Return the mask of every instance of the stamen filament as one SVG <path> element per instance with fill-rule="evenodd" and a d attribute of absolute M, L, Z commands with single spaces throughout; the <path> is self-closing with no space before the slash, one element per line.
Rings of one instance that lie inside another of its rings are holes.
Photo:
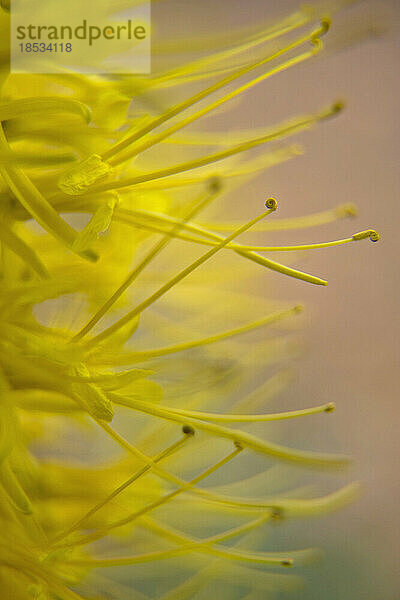
<path fill-rule="evenodd" d="M 237 254 L 260 265 L 285 275 L 317 285 L 327 285 L 327 281 L 320 278 L 286 266 L 265 257 L 252 251 L 239 249 L 233 249 Z M 196 226 L 196 229 L 204 235 L 214 240 L 218 241 L 223 239 L 223 237 L 206 229 Z M 190 224 L 190 229 L 195 229 L 194 225 Z M 193 241 L 196 241 L 196 238 L 189 238 Z M 151 227 L 145 226 L 149 229 L 156 229 Z M 183 237 L 180 233 L 177 237 Z M 241 244 L 236 246 L 241 248 Z M 159 231 L 161 230 L 157 229 L 155 230 Z M 163 228 L 161 231 L 165 231 Z"/>
<path fill-rule="evenodd" d="M 108 525 L 99 531 L 89 535 L 74 543 L 74 545 L 90 543 L 104 536 L 110 531 L 114 529 L 131 523 L 138 518 L 161 506 L 166 504 L 182 493 L 191 489 L 200 482 L 208 477 L 229 462 L 239 454 L 242 450 L 241 445 L 235 444 L 235 450 L 230 453 L 219 461 L 188 482 L 185 482 L 175 490 L 163 496 L 157 500 L 137 511 L 129 516 Z"/>
<path fill-rule="evenodd" d="M 128 398 L 116 393 L 109 393 L 110 398 L 117 404 L 130 407 L 141 412 L 155 416 L 164 419 L 192 425 L 196 429 L 204 431 L 222 438 L 233 440 L 252 450 L 286 461 L 320 467 L 330 467 L 339 468 L 345 466 L 348 462 L 347 457 L 339 455 L 329 454 L 323 454 L 305 451 L 296 450 L 282 446 L 269 441 L 262 440 L 246 432 L 239 430 L 220 426 L 214 423 L 204 421 L 184 416 L 173 410 L 160 406 L 150 405 L 147 403 L 134 398 Z"/>
<path fill-rule="evenodd" d="M 254 415 L 238 414 L 221 414 L 187 410 L 170 407 L 174 412 L 183 416 L 187 416 L 196 419 L 200 419 L 204 421 L 221 422 L 237 422 L 241 423 L 260 422 L 267 422 L 279 420 L 283 420 L 300 417 L 313 415 L 323 413 L 328 413 L 334 411 L 335 407 L 334 403 L 330 402 L 325 404 L 309 408 L 291 411 L 276 413 Z"/>
<path fill-rule="evenodd" d="M 82 517 L 66 530 L 51 540 L 51 545 L 57 544 L 75 531 L 81 528 L 84 523 L 97 512 L 145 474 L 151 469 L 151 465 L 147 465 L 138 471 L 122 484 L 116 488 L 113 492 L 91 509 Z M 182 446 L 189 438 L 192 433 L 192 429 L 188 429 L 182 438 L 168 447 L 153 458 L 154 463 L 158 463 L 165 458 L 169 456 L 182 447 Z"/>
<path fill-rule="evenodd" d="M 227 249 L 238 250 L 253 252 L 274 252 L 297 251 L 321 249 L 338 246 L 368 238 L 375 242 L 379 240 L 379 234 L 374 230 L 369 229 L 355 234 L 348 238 L 326 242 L 309 244 L 286 246 L 278 246 L 250 245 L 231 243 L 226 246 Z M 172 231 L 166 235 L 174 236 L 185 241 L 209 246 L 216 245 L 217 241 L 212 241 L 203 239 L 197 235 L 190 235 L 177 232 L 173 234 Z M 218 240 L 219 236 L 212 231 L 200 226 L 192 224 L 188 224 L 181 229 L 186 229 L 214 240 Z M 154 226 L 141 224 L 136 221 L 136 225 L 158 231 L 164 231 L 164 228 L 158 228 Z M 133 213 L 137 211 L 124 210 L 123 212 L 129 213 Z M 164 221 L 160 216 L 157 220 Z M 217 230 L 220 228 L 216 227 L 213 229 Z M 266 227 L 263 231 L 267 231 Z"/>
<path fill-rule="evenodd" d="M 129 357 L 130 362 L 141 362 L 149 359 L 183 351 L 190 349 L 199 347 L 217 342 L 245 333 L 257 328 L 269 325 L 298 313 L 302 311 L 302 305 L 297 305 L 290 309 L 273 313 L 264 318 L 250 323 L 241 327 L 226 331 L 222 333 L 197 340 L 160 348 L 156 348 L 151 350 L 137 351 L 129 353 Z M 123 357 L 127 360 L 128 356 L 126 355 Z"/>
<path fill-rule="evenodd" d="M 200 200 L 196 201 L 194 205 L 181 222 L 178 222 L 172 227 L 171 232 L 166 233 L 162 239 L 152 248 L 132 271 L 116 291 L 82 329 L 74 336 L 73 341 L 78 341 L 82 339 L 99 321 L 109 310 L 140 274 L 161 251 L 170 243 L 172 236 L 176 235 L 184 224 L 195 216 L 215 199 L 220 192 L 220 186 L 216 179 L 210 186 L 210 191 L 201 195 Z"/>
<path fill-rule="evenodd" d="M 167 129 L 139 144 L 134 145 L 123 153 L 110 159 L 110 163 L 114 165 L 120 164 L 136 156 L 142 152 L 159 143 L 185 127 L 199 119 L 231 100 L 267 79 L 316 55 L 315 49 L 313 49 L 288 60 L 227 94 L 205 107 Z M 264 63 L 273 59 L 269 58 L 262 61 Z"/>
<path fill-rule="evenodd" d="M 49 277 L 48 271 L 32 247 L 30 246 L 21 238 L 2 220 L 0 220 L 0 240 L 25 262 L 28 266 L 36 272 L 40 277 L 45 279 Z"/>
<path fill-rule="evenodd" d="M 261 223 L 254 227 L 254 232 L 265 231 L 283 231 L 313 227 L 328 224 L 334 222 L 339 219 L 350 217 L 354 217 L 357 213 L 357 209 L 354 204 L 349 203 L 339 205 L 334 208 L 304 216 L 284 219 L 276 219 L 272 222 Z M 214 223 L 211 225 L 203 225 L 203 227 L 217 231 L 223 232 L 230 231 L 235 228 L 235 224 L 226 224 Z M 192 225 L 188 223 L 187 227 Z"/>
<path fill-rule="evenodd" d="M 237 54 L 253 48 L 258 45 L 266 43 L 302 27 L 309 21 L 309 17 L 304 12 L 300 11 L 277 26 L 267 30 L 258 36 L 254 36 L 238 46 L 214 53 L 210 56 L 200 58 L 184 65 L 168 71 L 157 78 L 158 85 L 164 80 L 169 81 L 174 80 L 182 74 L 192 73 L 195 69 L 199 70 L 204 65 L 209 73 L 211 59 L 213 63 L 220 62 Z M 181 50 L 181 44 L 178 49 Z"/>
<path fill-rule="evenodd" d="M 276 210 L 277 206 L 277 202 L 273 199 L 268 199 L 266 205 L 270 207 L 264 212 L 240 227 L 226 238 L 221 240 L 219 244 L 214 247 L 181 271 L 144 301 L 122 318 L 86 343 L 86 348 L 91 348 L 99 343 L 133 319 L 166 293 L 175 285 L 208 260 L 224 247 L 236 237 L 250 228 L 256 223 Z"/>
<path fill-rule="evenodd" d="M 163 551 L 159 551 L 128 557 L 105 559 L 86 559 L 66 560 L 67 564 L 89 566 L 93 568 L 99 568 L 121 566 L 142 563 L 171 558 L 188 552 L 204 550 L 201 543 L 193 543 L 169 550 Z M 292 566 L 294 561 L 292 557 L 296 553 L 292 551 L 291 556 L 284 555 L 283 553 L 249 552 L 230 550 L 223 550 L 218 547 L 206 548 L 206 552 L 220 557 L 232 560 L 263 564 L 277 565 L 287 567 Z M 296 551 L 302 553 L 307 551 Z"/>
<path fill-rule="evenodd" d="M 151 466 L 153 472 L 158 476 L 166 481 L 181 487 L 185 486 L 186 482 L 178 477 L 167 471 L 158 465 L 149 457 L 144 454 L 115 431 L 111 426 L 104 422 L 94 419 L 101 428 L 117 443 L 123 448 L 147 465 Z M 254 501 L 252 502 L 223 495 L 214 493 L 206 489 L 194 487 L 186 491 L 190 494 L 194 494 L 203 497 L 208 501 L 215 502 L 242 510 L 243 508 L 252 509 L 257 509 L 261 508 L 266 509 L 271 507 L 271 505 L 276 506 L 276 497 L 266 502 Z M 308 453 L 309 456 L 315 457 L 315 453 Z M 234 440 L 236 436 L 232 435 L 230 439 Z M 184 422 L 187 421 L 183 419 L 178 422 Z M 117 399 L 113 399 L 117 403 Z"/>
<path fill-rule="evenodd" d="M 35 97 L 31 98 L 23 98 L 0 103 L 0 121 L 4 121 L 21 117 L 28 117 L 33 114 L 39 114 L 46 115 L 50 112 L 66 112 L 72 114 L 76 114 L 84 119 L 86 123 L 90 122 L 92 117 L 90 108 L 85 104 L 77 100 L 63 97 Z"/>
<path fill-rule="evenodd" d="M 343 218 L 352 217 L 356 215 L 356 207 L 352 204 L 344 204 L 328 210 L 304 216 L 286 219 L 275 219 L 264 223 L 260 223 L 254 226 L 253 231 L 257 232 L 274 231 L 283 231 L 313 227 L 328 224 Z M 136 217 L 166 225 L 170 225 L 174 223 L 180 223 L 179 219 L 170 215 L 148 210 L 117 208 L 115 217 L 118 221 L 121 217 L 127 217 L 125 222 L 129 223 L 129 217 Z M 238 224 L 230 223 L 222 224 L 218 223 L 206 224 L 198 224 L 191 222 L 181 224 L 181 230 L 208 237 L 212 237 L 217 232 L 228 232 L 234 230 Z M 157 231 L 165 231 L 165 229 L 158 228 Z M 178 237 L 182 236 L 181 232 Z M 193 237 L 190 240 L 197 238 Z"/>
<path fill-rule="evenodd" d="M 107 182 L 93 186 L 91 192 L 94 193 L 115 189 L 120 189 L 149 181 L 169 177 L 190 170 L 196 169 L 225 159 L 271 141 L 275 139 L 291 135 L 309 126 L 319 120 L 327 118 L 336 114 L 342 108 L 338 103 L 315 116 L 306 118 L 276 129 L 264 136 L 250 140 L 227 149 L 196 159 L 160 170 L 130 178 Z"/>
<path fill-rule="evenodd" d="M 326 33 L 329 26 L 328 21 L 325 20 L 318 29 L 288 45 L 288 46 L 267 57 L 255 62 L 240 69 L 218 82 L 196 94 L 190 98 L 174 106 L 161 115 L 127 138 L 103 153 L 102 158 L 108 161 L 114 156 L 145 135 L 157 127 L 214 92 L 244 75 L 254 69 L 276 58 L 302 44 Z"/>

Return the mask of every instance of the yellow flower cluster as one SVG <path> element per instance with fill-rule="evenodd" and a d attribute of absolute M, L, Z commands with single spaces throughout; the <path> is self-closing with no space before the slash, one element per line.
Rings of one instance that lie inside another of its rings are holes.
<path fill-rule="evenodd" d="M 265 327 L 287 323 L 302 309 L 298 305 L 265 311 L 271 304 L 229 287 L 230 279 L 246 285 L 248 263 L 317 285 L 327 285 L 325 280 L 271 259 L 269 253 L 324 248 L 380 236 L 371 229 L 337 241 L 295 246 L 243 245 L 237 238 L 248 230 L 263 232 L 316 226 L 355 214 L 350 205 L 295 219 L 275 219 L 277 201 L 269 197 L 263 210 L 244 224 L 199 221 L 200 214 L 234 188 L 266 169 L 301 152 L 297 145 L 269 145 L 309 128 L 342 110 L 341 103 L 260 131 L 220 134 L 193 131 L 189 126 L 269 78 L 319 54 L 330 20 L 309 8 L 241 40 L 235 46 L 149 76 L 104 77 L 65 73 L 54 75 L 10 74 L 8 64 L 9 13 L 1 12 L 0 192 L 1 292 L 0 330 L 0 597 L 5 600 L 149 599 L 180 600 L 194 597 L 212 583 L 220 597 L 255 599 L 298 585 L 297 577 L 278 569 L 305 563 L 316 555 L 312 549 L 277 552 L 265 551 L 268 528 L 276 521 L 328 512 L 350 501 L 358 489 L 354 484 L 320 498 L 295 485 L 296 465 L 340 468 L 347 458 L 297 450 L 276 443 L 265 423 L 332 411 L 333 403 L 286 412 L 262 413 L 264 403 L 287 385 L 291 373 L 269 369 L 290 351 L 286 338 L 241 336 Z M 182 99 L 162 109 L 163 93 Z M 238 326 L 225 329 L 226 307 Z M 262 315 L 249 322 L 253 309 Z"/>

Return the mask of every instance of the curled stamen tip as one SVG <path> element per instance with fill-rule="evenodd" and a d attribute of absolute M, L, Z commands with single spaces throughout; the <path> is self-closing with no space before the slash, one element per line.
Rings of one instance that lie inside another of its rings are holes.
<path fill-rule="evenodd" d="M 276 199 L 271 197 L 266 200 L 265 203 L 266 208 L 270 209 L 271 210 L 276 210 L 278 206 L 278 203 Z"/>
<path fill-rule="evenodd" d="M 303 312 L 305 308 L 304 305 L 300 304 L 296 305 L 295 305 L 293 309 L 295 313 L 299 313 Z"/>
<path fill-rule="evenodd" d="M 235 446 L 237 450 L 243 450 L 244 448 L 241 442 L 240 442 L 236 440 L 234 442 L 234 446 Z"/>
<path fill-rule="evenodd" d="M 312 50 L 314 54 L 318 54 L 323 47 L 323 44 L 319 37 L 314 37 L 311 39 L 311 43 L 313 47 L 313 50 Z"/>
<path fill-rule="evenodd" d="M 190 436 L 194 436 L 195 435 L 195 431 L 193 427 L 189 425 L 184 425 L 182 428 L 182 432 L 186 435 Z"/>
<path fill-rule="evenodd" d="M 372 242 L 376 242 L 379 241 L 380 237 L 380 235 L 379 233 L 375 231 L 371 231 L 371 233 L 369 237 Z"/>
<path fill-rule="evenodd" d="M 321 18 L 321 30 L 319 34 L 319 35 L 323 35 L 327 33 L 331 26 L 331 20 L 329 17 L 325 16 L 326 17 Z"/>
<path fill-rule="evenodd" d="M 380 239 L 380 236 L 378 232 L 370 229 L 371 230 L 367 230 L 353 234 L 352 239 L 356 241 L 358 241 L 364 239 L 369 238 L 371 241 L 376 242 Z"/>
<path fill-rule="evenodd" d="M 209 179 L 208 184 L 209 191 L 212 193 L 216 193 L 220 191 L 221 190 L 223 186 L 221 177 L 215 176 L 214 176 Z"/>
<path fill-rule="evenodd" d="M 328 412 L 326 413 L 333 412 L 336 408 L 336 406 L 334 402 L 331 402 L 327 404 L 324 409 L 324 412 Z"/>
<path fill-rule="evenodd" d="M 322 46 L 322 43 L 319 38 L 323 36 L 327 33 L 330 28 L 331 24 L 331 20 L 327 17 L 323 17 L 320 22 L 320 26 L 318 30 L 313 33 L 311 39 L 311 43 L 318 46 Z"/>

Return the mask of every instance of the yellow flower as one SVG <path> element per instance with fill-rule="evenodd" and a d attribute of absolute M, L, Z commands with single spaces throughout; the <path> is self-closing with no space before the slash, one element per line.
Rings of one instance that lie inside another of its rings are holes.
<path fill-rule="evenodd" d="M 331 19 L 309 8 L 241 40 L 235 46 L 153 75 L 106 78 L 73 74 L 48 75 L 8 74 L 8 13 L 1 12 L 0 164 L 2 209 L 0 217 L 2 264 L 0 391 L 0 584 L 2 599 L 73 600 L 85 598 L 159 598 L 173 600 L 191 598 L 209 582 L 222 581 L 224 598 L 242 589 L 245 598 L 297 586 L 298 578 L 275 570 L 305 564 L 319 554 L 313 549 L 267 552 L 268 528 L 278 521 L 329 512 L 352 500 L 358 487 L 352 484 L 322 497 L 297 483 L 297 465 L 322 469 L 344 467 L 348 458 L 295 449 L 277 442 L 272 422 L 332 412 L 334 403 L 277 413 L 264 412 L 264 403 L 288 385 L 291 373 L 275 366 L 294 352 L 286 336 L 256 336 L 259 328 L 290 326 L 301 305 L 279 307 L 245 292 L 250 265 L 318 285 L 327 285 L 326 280 L 272 259 L 273 253 L 316 249 L 380 237 L 371 229 L 335 241 L 287 246 L 242 243 L 239 236 L 249 230 L 261 232 L 313 227 L 356 214 L 352 204 L 293 219 L 276 219 L 277 201 L 272 198 L 244 224 L 213 221 L 200 215 L 237 185 L 250 182 L 253 176 L 302 152 L 298 145 L 268 147 L 268 143 L 287 138 L 341 112 L 342 102 L 252 133 L 228 132 L 225 136 L 188 127 L 269 78 L 319 54 Z M 185 98 L 154 114 L 161 91 Z M 179 249 L 159 269 L 160 254 L 170 245 Z M 129 587 L 117 568 L 129 566 Z M 233 291 L 227 283 L 241 283 L 242 291 Z M 198 85 L 195 94 L 181 92 Z"/>

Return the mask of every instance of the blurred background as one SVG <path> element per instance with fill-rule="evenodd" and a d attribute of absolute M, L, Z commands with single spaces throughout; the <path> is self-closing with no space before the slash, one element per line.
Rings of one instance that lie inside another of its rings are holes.
<path fill-rule="evenodd" d="M 242 187 L 231 201 L 234 217 L 251 217 L 268 195 L 279 199 L 279 217 L 292 217 L 324 210 L 345 202 L 354 202 L 360 211 L 356 219 L 296 232 L 263 235 L 261 243 L 308 243 L 341 238 L 372 226 L 383 236 L 378 245 L 366 242 L 311 252 L 296 259 L 296 265 L 329 280 L 329 287 L 318 287 L 274 274 L 259 277 L 255 285 L 261 293 L 265 288 L 272 299 L 305 303 L 303 350 L 297 362 L 297 381 L 274 406 L 308 406 L 334 400 L 338 409 L 329 419 L 302 424 L 299 440 L 306 448 L 342 450 L 355 458 L 349 478 L 363 481 L 363 494 L 353 505 L 334 515 L 289 525 L 274 534 L 283 547 L 323 546 L 326 554 L 324 563 L 304 571 L 308 583 L 305 591 L 294 594 L 298 599 L 393 600 L 399 597 L 399 454 L 397 381 L 399 369 L 399 264 L 399 114 L 398 110 L 400 42 L 399 30 L 400 2 L 393 0 L 357 2 L 336 15 L 322 56 L 272 78 L 247 94 L 243 105 L 236 104 L 208 119 L 206 130 L 248 129 L 275 124 L 293 115 L 311 113 L 341 97 L 347 102 L 344 113 L 295 138 L 305 147 L 305 154 L 261 174 L 244 191 Z M 234 37 L 241 26 L 252 28 L 289 14 L 300 6 L 294 0 L 204 0 L 200 2 L 170 1 L 152 3 L 154 42 L 171 35 L 177 38 L 203 35 L 206 44 L 210 33 L 217 32 Z M 296 438 L 283 438 L 294 447 Z"/>

